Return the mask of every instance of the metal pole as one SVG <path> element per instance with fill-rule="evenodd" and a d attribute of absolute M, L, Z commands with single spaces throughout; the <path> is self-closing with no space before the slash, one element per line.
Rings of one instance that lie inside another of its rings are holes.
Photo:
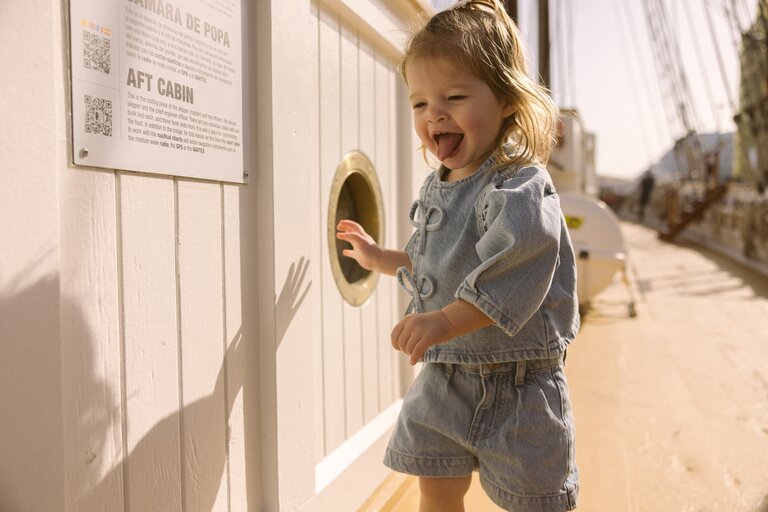
<path fill-rule="evenodd" d="M 519 25 L 518 20 L 518 4 L 517 0 L 504 0 L 504 5 L 506 10 L 508 14 L 515 22 L 515 23 Z"/>
<path fill-rule="evenodd" d="M 551 83 L 550 76 L 550 41 L 549 18 L 549 0 L 539 0 L 538 6 L 539 30 L 539 41 L 538 45 L 539 61 L 539 68 L 540 80 L 543 86 L 549 88 Z"/>

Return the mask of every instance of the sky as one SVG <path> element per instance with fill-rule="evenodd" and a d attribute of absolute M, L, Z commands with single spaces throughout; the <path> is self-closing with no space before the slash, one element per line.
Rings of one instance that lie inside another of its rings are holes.
<path fill-rule="evenodd" d="M 559 107 L 577 109 L 586 130 L 596 134 L 596 166 L 599 175 L 623 178 L 635 178 L 657 161 L 685 132 L 668 97 L 662 94 L 664 82 L 658 76 L 643 5 L 654 0 L 550 0 L 551 93 Z M 733 110 L 729 96 L 738 106 L 738 57 L 733 34 L 723 8 L 725 4 L 739 6 L 743 26 L 753 18 L 757 0 L 659 0 L 664 4 L 684 65 L 684 71 L 696 113 L 696 129 L 701 133 L 734 131 Z M 518 23 L 527 42 L 532 69 L 537 67 L 537 0 L 518 0 Z M 434 8 L 440 9 L 453 4 L 455 0 L 430 0 Z M 709 9 L 714 27 L 715 43 L 705 13 Z M 724 73 L 718 65 L 718 50 L 723 62 Z"/>

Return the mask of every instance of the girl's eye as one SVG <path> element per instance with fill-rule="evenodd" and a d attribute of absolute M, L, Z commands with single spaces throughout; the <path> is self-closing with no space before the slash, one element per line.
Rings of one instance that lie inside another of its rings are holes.
<path fill-rule="evenodd" d="M 455 95 L 453 96 L 449 96 L 448 99 L 450 101 L 458 101 L 462 100 L 466 98 L 466 96 L 462 95 Z"/>
<path fill-rule="evenodd" d="M 412 108 L 415 110 L 421 108 L 425 106 L 425 103 L 421 102 L 419 103 L 414 104 Z"/>

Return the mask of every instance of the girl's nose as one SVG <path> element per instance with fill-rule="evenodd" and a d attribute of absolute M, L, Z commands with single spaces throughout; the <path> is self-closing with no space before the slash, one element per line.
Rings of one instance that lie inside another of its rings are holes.
<path fill-rule="evenodd" d="M 430 105 L 427 112 L 428 120 L 434 122 L 438 122 L 443 121 L 447 118 L 447 114 L 445 110 L 439 105 Z"/>

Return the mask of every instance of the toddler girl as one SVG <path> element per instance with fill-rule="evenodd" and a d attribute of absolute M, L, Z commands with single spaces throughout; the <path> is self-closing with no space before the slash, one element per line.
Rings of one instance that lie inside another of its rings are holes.
<path fill-rule="evenodd" d="M 499 0 L 465 1 L 436 15 L 408 41 L 400 69 L 409 91 L 415 129 L 424 147 L 443 164 L 427 178 L 409 214 L 416 229 L 404 251 L 382 249 L 355 221 L 340 221 L 337 236 L 353 245 L 343 253 L 367 269 L 395 275 L 413 298 L 404 319 L 393 328 L 391 345 L 409 355 L 411 364 L 425 363 L 406 396 L 383 462 L 392 469 L 420 477 L 421 511 L 460 511 L 475 468 L 485 491 L 503 509 L 518 511 L 559 511 L 575 509 L 579 478 L 574 457 L 574 429 L 567 385 L 562 366 L 564 353 L 579 328 L 573 249 L 555 191 L 544 165 L 550 154 L 558 111 L 545 90 L 529 79 L 519 34 Z"/>

